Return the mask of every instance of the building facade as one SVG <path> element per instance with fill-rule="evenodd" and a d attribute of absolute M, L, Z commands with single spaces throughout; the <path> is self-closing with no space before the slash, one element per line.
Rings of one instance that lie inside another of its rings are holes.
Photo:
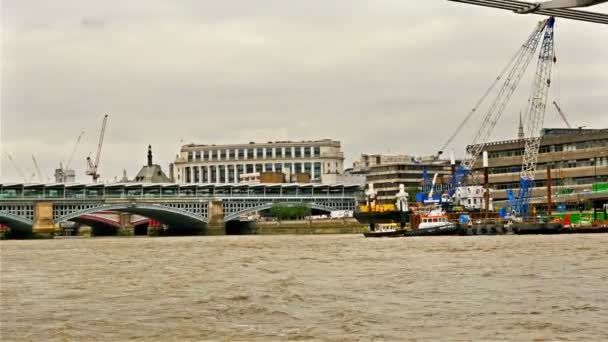
<path fill-rule="evenodd" d="M 435 161 L 409 162 L 397 162 L 370 166 L 366 178 L 366 184 L 372 184 L 377 193 L 377 200 L 381 203 L 393 203 L 396 199 L 396 194 L 398 193 L 400 184 L 404 185 L 406 189 L 413 187 L 420 189 L 424 178 L 425 169 L 427 173 L 432 178 L 435 173 L 438 173 L 441 179 L 450 175 L 451 171 L 449 161 L 441 160 Z"/>
<path fill-rule="evenodd" d="M 417 159 L 414 157 L 409 155 L 397 154 L 361 154 L 360 160 L 353 162 L 352 172 L 360 174 L 363 173 L 367 173 L 371 167 L 388 164 L 401 163 L 406 163 L 415 161 Z"/>
<path fill-rule="evenodd" d="M 266 172 L 280 172 L 290 175 L 304 173 L 309 174 L 313 182 L 321 182 L 324 174 L 343 174 L 344 157 L 339 141 L 326 139 L 324 140 L 295 142 L 287 141 L 226 145 L 201 145 L 191 144 L 182 146 L 180 153 L 175 161 L 176 183 L 227 184 L 238 183 L 241 175 Z"/>
<path fill-rule="evenodd" d="M 547 168 L 551 167 L 553 193 L 557 195 L 561 191 L 572 192 L 591 191 L 593 183 L 608 182 L 608 129 L 543 129 L 535 178 L 535 186 L 532 190 L 532 197 L 541 197 L 546 196 L 547 175 Z M 503 200 L 507 199 L 506 190 L 511 189 L 518 189 L 525 142 L 522 138 L 514 140 L 494 142 L 486 145 L 484 149 L 488 151 L 489 163 L 489 183 L 494 190 L 492 194 L 494 200 Z M 482 171 L 481 159 L 474 166 L 474 171 L 481 175 Z"/>

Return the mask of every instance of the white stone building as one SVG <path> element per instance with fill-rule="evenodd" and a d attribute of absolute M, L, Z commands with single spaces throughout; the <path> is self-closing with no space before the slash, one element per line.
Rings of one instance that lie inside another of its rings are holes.
<path fill-rule="evenodd" d="M 282 141 L 263 143 L 258 143 L 222 145 L 199 145 L 195 144 L 183 145 L 180 152 L 175 161 L 176 183 L 209 183 L 220 184 L 239 183 L 239 175 L 264 172 L 282 172 L 290 174 L 309 173 L 313 182 L 322 182 L 324 175 L 331 174 L 343 174 L 344 157 L 339 141 L 326 139 L 324 140 L 295 142 L 289 141 Z"/>

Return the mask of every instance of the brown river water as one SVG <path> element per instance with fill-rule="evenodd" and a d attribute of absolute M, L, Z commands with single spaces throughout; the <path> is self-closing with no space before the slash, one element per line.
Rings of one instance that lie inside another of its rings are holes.
<path fill-rule="evenodd" d="M 383 239 L 366 239 L 357 235 L 309 236 L 246 236 L 155 238 L 116 238 L 10 241 L 1 241 L 1 341 L 115 341 L 134 340 L 157 341 L 221 340 L 266 341 L 299 340 L 351 341 L 356 340 L 503 340 L 526 341 L 566 340 L 608 341 L 608 234 L 592 235 L 463 237 L 434 237 Z"/>

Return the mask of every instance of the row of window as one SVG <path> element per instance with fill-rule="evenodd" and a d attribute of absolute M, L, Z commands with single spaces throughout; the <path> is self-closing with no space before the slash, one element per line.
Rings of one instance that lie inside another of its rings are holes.
<path fill-rule="evenodd" d="M 552 186 L 561 186 L 582 185 L 586 185 L 595 183 L 608 182 L 608 176 L 596 176 L 591 177 L 565 178 L 552 179 Z M 491 186 L 495 189 L 500 190 L 515 189 L 519 188 L 519 182 L 511 182 L 509 183 L 498 183 Z M 538 180 L 534 182 L 534 187 L 547 187 L 547 180 Z"/>
<path fill-rule="evenodd" d="M 393 164 L 395 165 L 390 165 L 376 166 L 370 171 L 370 175 L 371 174 L 382 172 L 393 171 L 402 171 L 406 170 L 413 171 L 421 171 L 426 170 L 430 173 L 433 172 L 437 172 L 444 171 L 445 167 L 441 165 L 415 164 Z"/>
<path fill-rule="evenodd" d="M 194 151 L 188 151 L 188 162 L 205 160 L 203 161 L 234 160 L 256 159 L 309 158 L 320 158 L 320 146 L 311 147 L 313 146 L 298 146 L 296 147 L 267 147 L 231 149 L 218 149 Z"/>
<path fill-rule="evenodd" d="M 562 169 L 582 167 L 589 167 L 598 166 L 596 167 L 608 166 L 608 157 L 598 157 L 598 158 L 575 160 L 567 160 L 552 162 L 552 169 Z M 516 166 L 499 167 L 490 168 L 489 173 L 492 174 L 517 173 L 521 172 L 521 164 Z M 537 164 L 537 170 L 546 170 L 548 164 Z"/>
<path fill-rule="evenodd" d="M 239 179 L 240 175 L 258 172 L 281 172 L 289 170 L 293 173 L 308 173 L 315 178 L 319 178 L 322 173 L 322 163 L 318 162 L 313 163 L 308 162 L 304 163 L 280 163 L 248 164 L 190 167 L 184 167 L 184 179 L 185 183 L 237 183 Z"/>
<path fill-rule="evenodd" d="M 597 140 L 587 141 L 574 143 L 564 144 L 560 144 L 540 146 L 539 153 L 552 153 L 565 151 L 566 152 L 602 147 L 608 147 L 608 139 L 599 139 Z M 489 159 L 500 158 L 518 156 L 522 156 L 524 153 L 524 149 L 507 150 L 505 151 L 489 152 Z"/>

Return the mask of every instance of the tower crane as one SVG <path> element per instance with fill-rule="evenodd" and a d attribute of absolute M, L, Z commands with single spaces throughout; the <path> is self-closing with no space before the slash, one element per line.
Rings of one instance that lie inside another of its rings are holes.
<path fill-rule="evenodd" d="M 13 167 L 17 173 L 25 182 L 29 182 L 29 180 L 25 175 L 23 171 L 16 162 L 13 158 L 11 154 L 7 153 L 6 152 L 6 156 L 13 166 Z"/>
<path fill-rule="evenodd" d="M 568 121 L 564 113 L 561 108 L 556 101 L 553 101 L 553 103 L 557 110 L 559 114 L 568 128 L 572 128 L 571 124 Z"/>
<path fill-rule="evenodd" d="M 92 177 L 93 183 L 97 183 L 97 181 L 100 176 L 98 173 L 98 169 L 101 153 L 104 138 L 108 115 L 106 114 L 103 119 L 102 127 L 100 133 L 97 151 L 95 161 L 92 161 L 90 156 L 87 157 L 87 163 L 88 167 L 86 173 L 88 175 Z"/>
<path fill-rule="evenodd" d="M 67 161 L 64 166 L 65 166 L 64 169 L 68 170 L 73 159 L 79 145 L 83 136 L 85 133 L 85 131 L 81 131 L 81 132 L 77 138 L 71 153 L 67 159 Z"/>
<path fill-rule="evenodd" d="M 538 23 L 528 38 L 500 74 L 465 118 L 463 122 L 459 125 L 454 133 L 442 147 L 442 150 L 450 144 L 461 129 L 465 127 L 467 122 L 483 103 L 501 79 L 505 78 L 495 98 L 489 107 L 481 123 L 474 136 L 473 142 L 468 151 L 468 156 L 457 169 L 456 173 L 452 179 L 450 196 L 454 195 L 458 186 L 461 186 L 464 179 L 470 172 L 481 154 L 497 123 L 507 106 L 530 63 L 540 42 L 547 20 L 543 20 Z M 438 155 L 444 153 L 439 150 Z"/>
<path fill-rule="evenodd" d="M 45 180 L 46 178 L 42 173 L 37 160 L 35 156 L 33 154 L 32 156 L 32 160 L 34 165 L 35 171 L 38 176 L 39 180 L 41 183 L 45 183 Z"/>
<path fill-rule="evenodd" d="M 530 196 L 530 190 L 533 185 L 536 170 L 540 144 L 540 129 L 543 123 L 546 110 L 546 106 L 549 89 L 551 85 L 551 74 L 553 65 L 556 61 L 554 45 L 554 29 L 555 19 L 552 17 L 547 20 L 546 28 L 540 52 L 532 90 L 527 111 L 525 146 L 521 171 L 520 176 L 520 189 L 515 210 L 521 216 L 527 215 Z"/>

